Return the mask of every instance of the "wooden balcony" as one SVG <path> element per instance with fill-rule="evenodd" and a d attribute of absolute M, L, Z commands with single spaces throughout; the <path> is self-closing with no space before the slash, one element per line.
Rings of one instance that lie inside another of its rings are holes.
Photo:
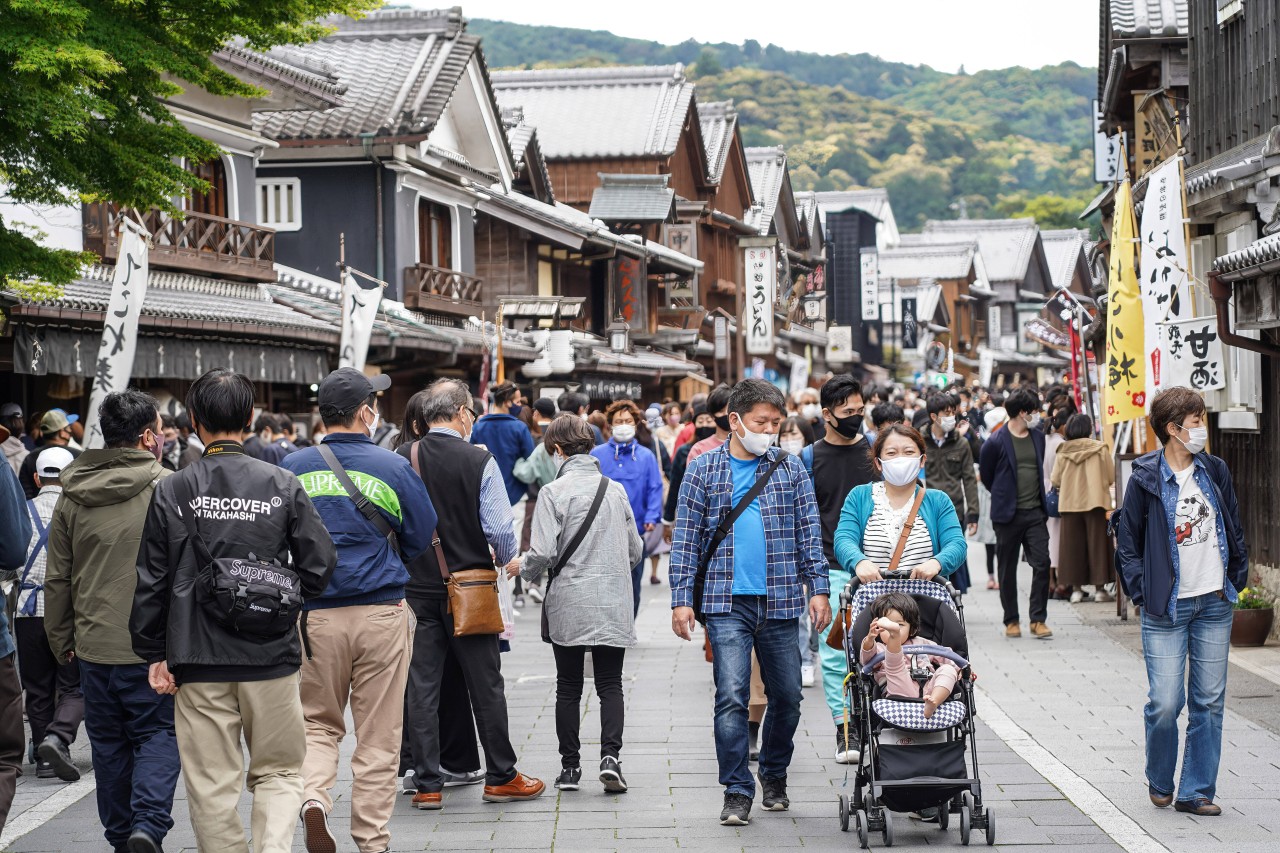
<path fill-rule="evenodd" d="M 242 280 L 266 282 L 277 280 L 274 265 L 274 230 L 250 223 L 189 211 L 181 220 L 155 208 L 135 214 L 151 235 L 153 244 L 149 258 L 151 267 Z M 113 204 L 86 204 L 83 208 L 83 230 L 86 249 L 98 254 L 109 264 L 117 259 L 119 222 L 125 212 Z"/>
<path fill-rule="evenodd" d="M 406 268 L 404 272 L 404 302 L 407 307 L 422 311 L 428 311 L 463 316 L 478 316 L 482 308 L 483 279 L 457 271 L 420 263 Z"/>

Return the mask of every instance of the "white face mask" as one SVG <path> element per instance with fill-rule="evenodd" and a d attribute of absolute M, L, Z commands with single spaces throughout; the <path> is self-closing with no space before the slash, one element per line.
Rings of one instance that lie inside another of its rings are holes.
<path fill-rule="evenodd" d="M 957 422 L 957 418 L 954 416 L 944 416 L 939 419 L 939 425 L 945 433 L 950 433 L 956 428 Z"/>
<path fill-rule="evenodd" d="M 785 439 L 780 441 L 780 445 L 781 449 L 792 455 L 797 455 L 801 453 L 805 446 L 805 441 L 801 438 L 795 439 Z"/>
<path fill-rule="evenodd" d="M 905 486 L 911 484 L 918 476 L 922 458 L 918 456 L 905 456 L 881 461 L 882 471 L 885 481 L 895 486 Z"/>
<path fill-rule="evenodd" d="M 812 403 L 807 403 L 802 406 L 800 410 L 801 416 L 810 421 L 818 420 L 821 416 L 822 410 L 820 405 Z"/>
<path fill-rule="evenodd" d="M 628 443 L 634 438 L 636 429 L 634 425 L 626 424 L 622 424 L 612 428 L 612 435 L 616 442 L 621 443 Z"/>
<path fill-rule="evenodd" d="M 739 424 L 743 432 L 740 436 L 735 432 L 744 449 L 757 457 L 765 454 L 776 438 L 776 434 L 754 432 L 748 429 L 739 416 Z"/>
<path fill-rule="evenodd" d="M 1204 427 L 1185 428 L 1182 428 L 1189 438 L 1186 440 L 1178 439 L 1191 454 L 1197 454 L 1203 451 L 1207 445 L 1208 437 L 1208 429 Z"/>
<path fill-rule="evenodd" d="M 372 423 L 367 425 L 369 430 L 369 434 L 371 437 L 376 433 L 381 421 L 380 411 L 372 410 L 374 415 Z"/>
<path fill-rule="evenodd" d="M 1028 418 L 1027 423 L 1028 429 L 1035 429 L 1040 425 L 1042 418 L 1039 413 L 1034 413 Z"/>

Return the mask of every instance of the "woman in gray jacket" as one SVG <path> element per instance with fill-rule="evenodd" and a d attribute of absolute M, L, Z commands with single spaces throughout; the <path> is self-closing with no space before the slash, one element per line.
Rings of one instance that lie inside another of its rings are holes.
<path fill-rule="evenodd" d="M 543 602 L 557 669 L 556 726 L 563 769 L 555 784 L 559 790 L 577 790 L 581 779 L 579 731 L 586 651 L 591 651 L 595 685 L 601 708 L 601 757 L 599 778 L 608 793 L 627 791 L 619 760 L 624 724 L 624 704 L 621 681 L 625 649 L 635 644 L 631 569 L 643 556 L 643 546 L 625 490 L 619 483 L 609 482 L 596 516 L 575 549 L 557 570 L 562 555 L 586 520 L 602 479 L 598 462 L 589 454 L 596 444 L 590 427 L 578 417 L 563 414 L 547 427 L 542 440 L 560 468 L 556 479 L 542 488 L 534 515 L 531 547 L 519 564 L 510 564 L 508 572 L 533 582 L 547 571 L 552 577 Z"/>

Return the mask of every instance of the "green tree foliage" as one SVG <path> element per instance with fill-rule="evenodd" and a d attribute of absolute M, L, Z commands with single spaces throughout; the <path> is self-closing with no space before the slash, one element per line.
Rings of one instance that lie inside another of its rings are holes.
<path fill-rule="evenodd" d="M 199 163 L 219 154 L 217 146 L 188 132 L 166 108 L 164 101 L 192 84 L 220 96 L 247 97 L 262 93 L 218 68 L 210 59 L 225 43 L 240 38 L 255 48 L 314 40 L 327 31 L 317 20 L 331 12 L 356 15 L 381 4 L 377 0 L 16 0 L 8 0 L 0 17 L 0 185 L 5 186 L 4 204 L 58 205 L 103 200 L 139 208 L 157 206 L 175 213 L 172 199 L 209 188 L 181 165 L 183 161 Z M 43 248 L 27 230 L 5 224 L 0 206 L 0 285 L 14 279 L 37 278 L 56 284 L 70 281 L 85 258 L 81 254 Z"/>
<path fill-rule="evenodd" d="M 913 231 L 929 218 L 954 218 L 962 205 L 970 217 L 997 216 L 1009 209 L 1039 211 L 1056 227 L 1080 227 L 1066 217 L 1082 209 L 1094 192 L 1088 101 L 1096 87 L 1095 71 L 1070 63 L 1037 69 L 1013 68 L 951 75 L 923 66 L 887 62 L 866 54 L 829 56 L 787 50 L 749 40 L 741 45 L 688 42 L 673 46 L 600 32 L 471 20 L 469 30 L 480 35 L 490 66 L 528 66 L 551 61 L 559 65 L 696 63 L 699 101 L 733 99 L 738 107 L 744 144 L 751 146 L 783 145 L 787 148 L 793 186 L 798 190 L 841 190 L 856 186 L 889 187 L 899 227 Z"/>

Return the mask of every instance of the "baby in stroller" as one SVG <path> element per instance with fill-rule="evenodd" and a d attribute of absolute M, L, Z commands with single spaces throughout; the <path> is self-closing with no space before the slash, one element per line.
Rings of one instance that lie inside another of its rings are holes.
<path fill-rule="evenodd" d="M 928 639 L 918 636 L 921 619 L 918 603 L 909 594 L 896 591 L 881 595 L 872 602 L 870 628 L 861 645 L 859 658 L 865 666 L 880 654 L 884 654 L 883 661 L 875 666 L 872 674 L 887 699 L 924 699 L 924 717 L 928 720 L 951 694 L 960 676 L 959 668 L 949 659 L 933 655 L 903 655 L 903 646 L 936 645 Z"/>

